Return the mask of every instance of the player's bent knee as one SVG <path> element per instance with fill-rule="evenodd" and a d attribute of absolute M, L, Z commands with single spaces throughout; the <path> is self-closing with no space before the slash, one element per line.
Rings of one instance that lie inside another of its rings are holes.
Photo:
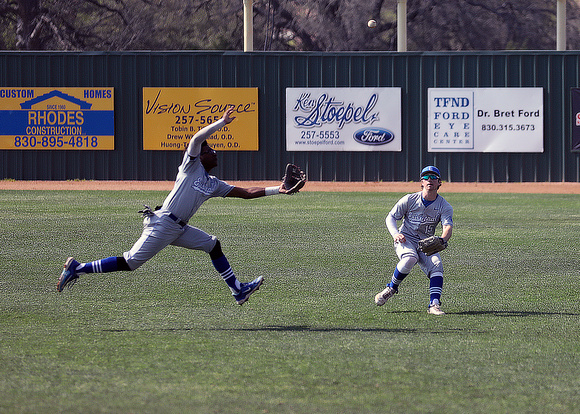
<path fill-rule="evenodd" d="M 117 257 L 117 267 L 119 271 L 130 271 L 132 270 L 129 266 L 127 262 L 124 257 Z"/>
<path fill-rule="evenodd" d="M 403 260 L 411 266 L 414 266 L 418 261 L 418 256 L 414 255 L 407 255 L 409 256 L 404 256 L 402 260 Z"/>
<path fill-rule="evenodd" d="M 412 269 L 418 261 L 418 257 L 415 256 L 411 254 L 407 254 L 409 255 L 403 255 L 397 267 L 401 273 L 404 273 L 409 274 Z"/>
<path fill-rule="evenodd" d="M 222 250 L 221 247 L 221 243 L 216 238 L 216 243 L 214 247 L 209 253 L 211 259 L 214 260 L 215 260 L 223 256 L 224 255 Z"/>

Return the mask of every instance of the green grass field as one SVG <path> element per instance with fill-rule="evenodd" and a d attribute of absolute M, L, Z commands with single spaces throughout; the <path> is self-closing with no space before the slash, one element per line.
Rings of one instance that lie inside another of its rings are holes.
<path fill-rule="evenodd" d="M 73 255 L 82 262 L 117 255 L 130 248 L 141 232 L 140 205 L 161 203 L 166 192 L 129 192 L 0 191 L 0 413 L 565 413 L 580 412 L 580 250 L 576 239 L 580 232 L 580 195 L 443 194 L 454 207 L 454 233 L 449 249 L 442 253 L 446 273 L 443 300 L 444 317 L 427 316 L 428 282 L 417 266 L 403 283 L 400 293 L 380 308 L 372 300 L 390 278 L 396 259 L 383 219 L 401 193 L 302 193 L 294 197 L 278 196 L 255 200 L 213 199 L 206 203 L 190 223 L 218 236 L 238 277 L 244 282 L 263 274 L 265 284 L 243 307 L 237 306 L 205 253 L 169 247 L 137 271 L 83 276 L 73 288 L 57 294 L 55 284 L 66 256 Z"/>

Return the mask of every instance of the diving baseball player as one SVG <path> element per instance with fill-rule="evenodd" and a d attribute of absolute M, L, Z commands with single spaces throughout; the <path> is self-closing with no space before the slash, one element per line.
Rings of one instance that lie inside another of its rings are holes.
<path fill-rule="evenodd" d="M 399 200 L 386 217 L 386 225 L 394 241 L 395 251 L 399 259 L 391 279 L 386 288 L 375 296 L 375 303 L 380 307 L 397 292 L 400 284 L 416 264 L 419 264 L 420 268 L 429 277 L 429 285 L 430 297 L 428 313 L 435 315 L 445 315 L 440 307 L 443 282 L 443 268 L 439 252 L 428 255 L 419 249 L 419 241 L 434 235 L 437 226 L 440 222 L 442 226 L 441 244 L 445 247 L 452 234 L 453 220 L 452 222 L 453 208 L 442 196 L 438 195 L 438 190 L 441 185 L 441 177 L 439 169 L 433 166 L 427 166 L 420 173 L 422 191 L 406 195 Z M 398 220 L 402 220 L 401 227 L 397 228 Z"/>
<path fill-rule="evenodd" d="M 209 174 L 210 170 L 217 166 L 217 153 L 207 144 L 206 139 L 218 130 L 234 120 L 234 107 L 229 107 L 220 120 L 198 131 L 191 139 L 182 160 L 173 189 L 166 198 L 161 208 L 155 211 L 148 208 L 142 211 L 144 215 L 144 228 L 141 236 L 129 251 L 124 252 L 122 256 L 102 259 L 87 263 L 80 263 L 71 256 L 66 260 L 63 271 L 58 280 L 57 289 L 60 293 L 67 286 L 72 286 L 80 275 L 91 273 L 103 273 L 119 271 L 131 271 L 138 268 L 168 245 L 203 251 L 208 253 L 214 266 L 230 289 L 237 303 L 241 305 L 247 301 L 252 293 L 259 289 L 263 282 L 263 277 L 259 277 L 248 283 L 240 283 L 221 249 L 220 241 L 215 237 L 187 223 L 205 201 L 213 197 L 234 197 L 248 199 L 289 192 L 282 185 L 264 188 L 259 187 L 243 188 L 230 185 Z"/>

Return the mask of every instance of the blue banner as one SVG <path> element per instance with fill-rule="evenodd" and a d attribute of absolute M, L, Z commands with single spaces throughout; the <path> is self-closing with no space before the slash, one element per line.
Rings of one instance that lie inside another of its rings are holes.
<path fill-rule="evenodd" d="M 0 89 L 0 149 L 45 149 L 68 150 L 72 149 L 99 150 L 113 150 L 115 129 L 114 114 L 114 88 L 86 88 L 82 87 L 70 88 L 23 88 L 9 87 Z"/>

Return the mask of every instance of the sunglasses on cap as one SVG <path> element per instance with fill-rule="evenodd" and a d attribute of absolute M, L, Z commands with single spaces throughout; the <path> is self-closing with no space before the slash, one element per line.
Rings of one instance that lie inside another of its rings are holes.
<path fill-rule="evenodd" d="M 427 174 L 428 175 L 423 175 L 421 178 L 421 179 L 426 180 L 430 179 L 434 180 L 439 179 L 439 177 L 435 175 Z"/>

